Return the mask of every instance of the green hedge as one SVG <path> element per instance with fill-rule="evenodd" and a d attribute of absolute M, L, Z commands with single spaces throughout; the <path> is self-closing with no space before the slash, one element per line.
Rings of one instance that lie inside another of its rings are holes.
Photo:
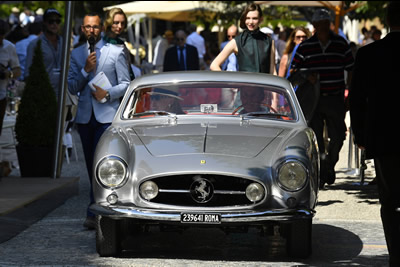
<path fill-rule="evenodd" d="M 35 147 L 33 146 L 52 146 L 54 143 L 56 129 L 57 109 L 57 102 L 55 93 L 50 83 L 49 77 L 44 64 L 41 47 L 41 40 L 38 40 L 38 42 L 34 52 L 33 62 L 29 70 L 29 75 L 26 80 L 26 84 L 21 99 L 16 120 L 15 131 L 17 140 L 19 145 Z"/>

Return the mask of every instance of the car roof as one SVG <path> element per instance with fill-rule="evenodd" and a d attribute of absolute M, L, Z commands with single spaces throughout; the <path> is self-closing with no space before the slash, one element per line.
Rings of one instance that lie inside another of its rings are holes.
<path fill-rule="evenodd" d="M 130 88 L 134 88 L 141 86 L 160 84 L 167 82 L 212 82 L 243 83 L 262 84 L 285 88 L 287 89 L 291 88 L 290 83 L 287 79 L 269 74 L 262 73 L 240 72 L 216 71 L 181 71 L 179 72 L 166 72 L 154 74 L 147 74 L 139 77 L 131 82 Z"/>

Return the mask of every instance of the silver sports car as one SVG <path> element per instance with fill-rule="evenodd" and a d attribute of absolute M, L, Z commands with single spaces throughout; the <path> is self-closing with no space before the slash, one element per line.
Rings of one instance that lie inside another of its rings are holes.
<path fill-rule="evenodd" d="M 211 226 L 231 231 L 238 229 L 257 228 L 262 233 L 269 233 L 268 229 L 279 229 L 279 233 L 286 239 L 288 254 L 295 257 L 308 257 L 311 252 L 312 219 L 315 213 L 319 184 L 319 155 L 314 133 L 307 125 L 305 119 L 290 83 L 282 78 L 265 74 L 252 73 L 195 71 L 191 72 L 173 72 L 141 76 L 132 82 L 123 99 L 112 124 L 102 136 L 95 153 L 93 187 L 95 201 L 90 210 L 95 213 L 97 222 L 96 243 L 97 252 L 102 256 L 115 256 L 121 252 L 122 237 L 144 229 L 149 225 L 156 225 L 163 229 Z"/>

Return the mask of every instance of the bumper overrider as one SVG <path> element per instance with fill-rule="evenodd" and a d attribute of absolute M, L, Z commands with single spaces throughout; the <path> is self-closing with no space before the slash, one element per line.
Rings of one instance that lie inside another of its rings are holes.
<path fill-rule="evenodd" d="M 246 223 L 268 221 L 288 221 L 300 219 L 311 219 L 315 214 L 315 210 L 303 208 L 305 209 L 284 209 L 261 211 L 225 211 L 221 212 L 215 211 L 206 211 L 207 214 L 217 213 L 220 214 L 221 222 L 219 223 Z M 98 204 L 92 204 L 90 207 L 90 211 L 97 215 L 118 219 L 128 218 L 148 220 L 162 222 L 180 222 L 182 213 L 186 213 L 188 211 L 174 210 L 163 210 L 149 209 L 134 207 L 103 206 Z M 202 211 L 196 211 L 192 213 L 202 214 Z"/>

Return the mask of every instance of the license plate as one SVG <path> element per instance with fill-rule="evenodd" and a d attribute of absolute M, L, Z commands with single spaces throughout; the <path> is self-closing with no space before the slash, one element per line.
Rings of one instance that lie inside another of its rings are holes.
<path fill-rule="evenodd" d="M 183 223 L 190 223 L 209 224 L 220 224 L 221 222 L 221 216 L 220 214 L 210 213 L 182 213 L 180 219 L 182 224 Z"/>

